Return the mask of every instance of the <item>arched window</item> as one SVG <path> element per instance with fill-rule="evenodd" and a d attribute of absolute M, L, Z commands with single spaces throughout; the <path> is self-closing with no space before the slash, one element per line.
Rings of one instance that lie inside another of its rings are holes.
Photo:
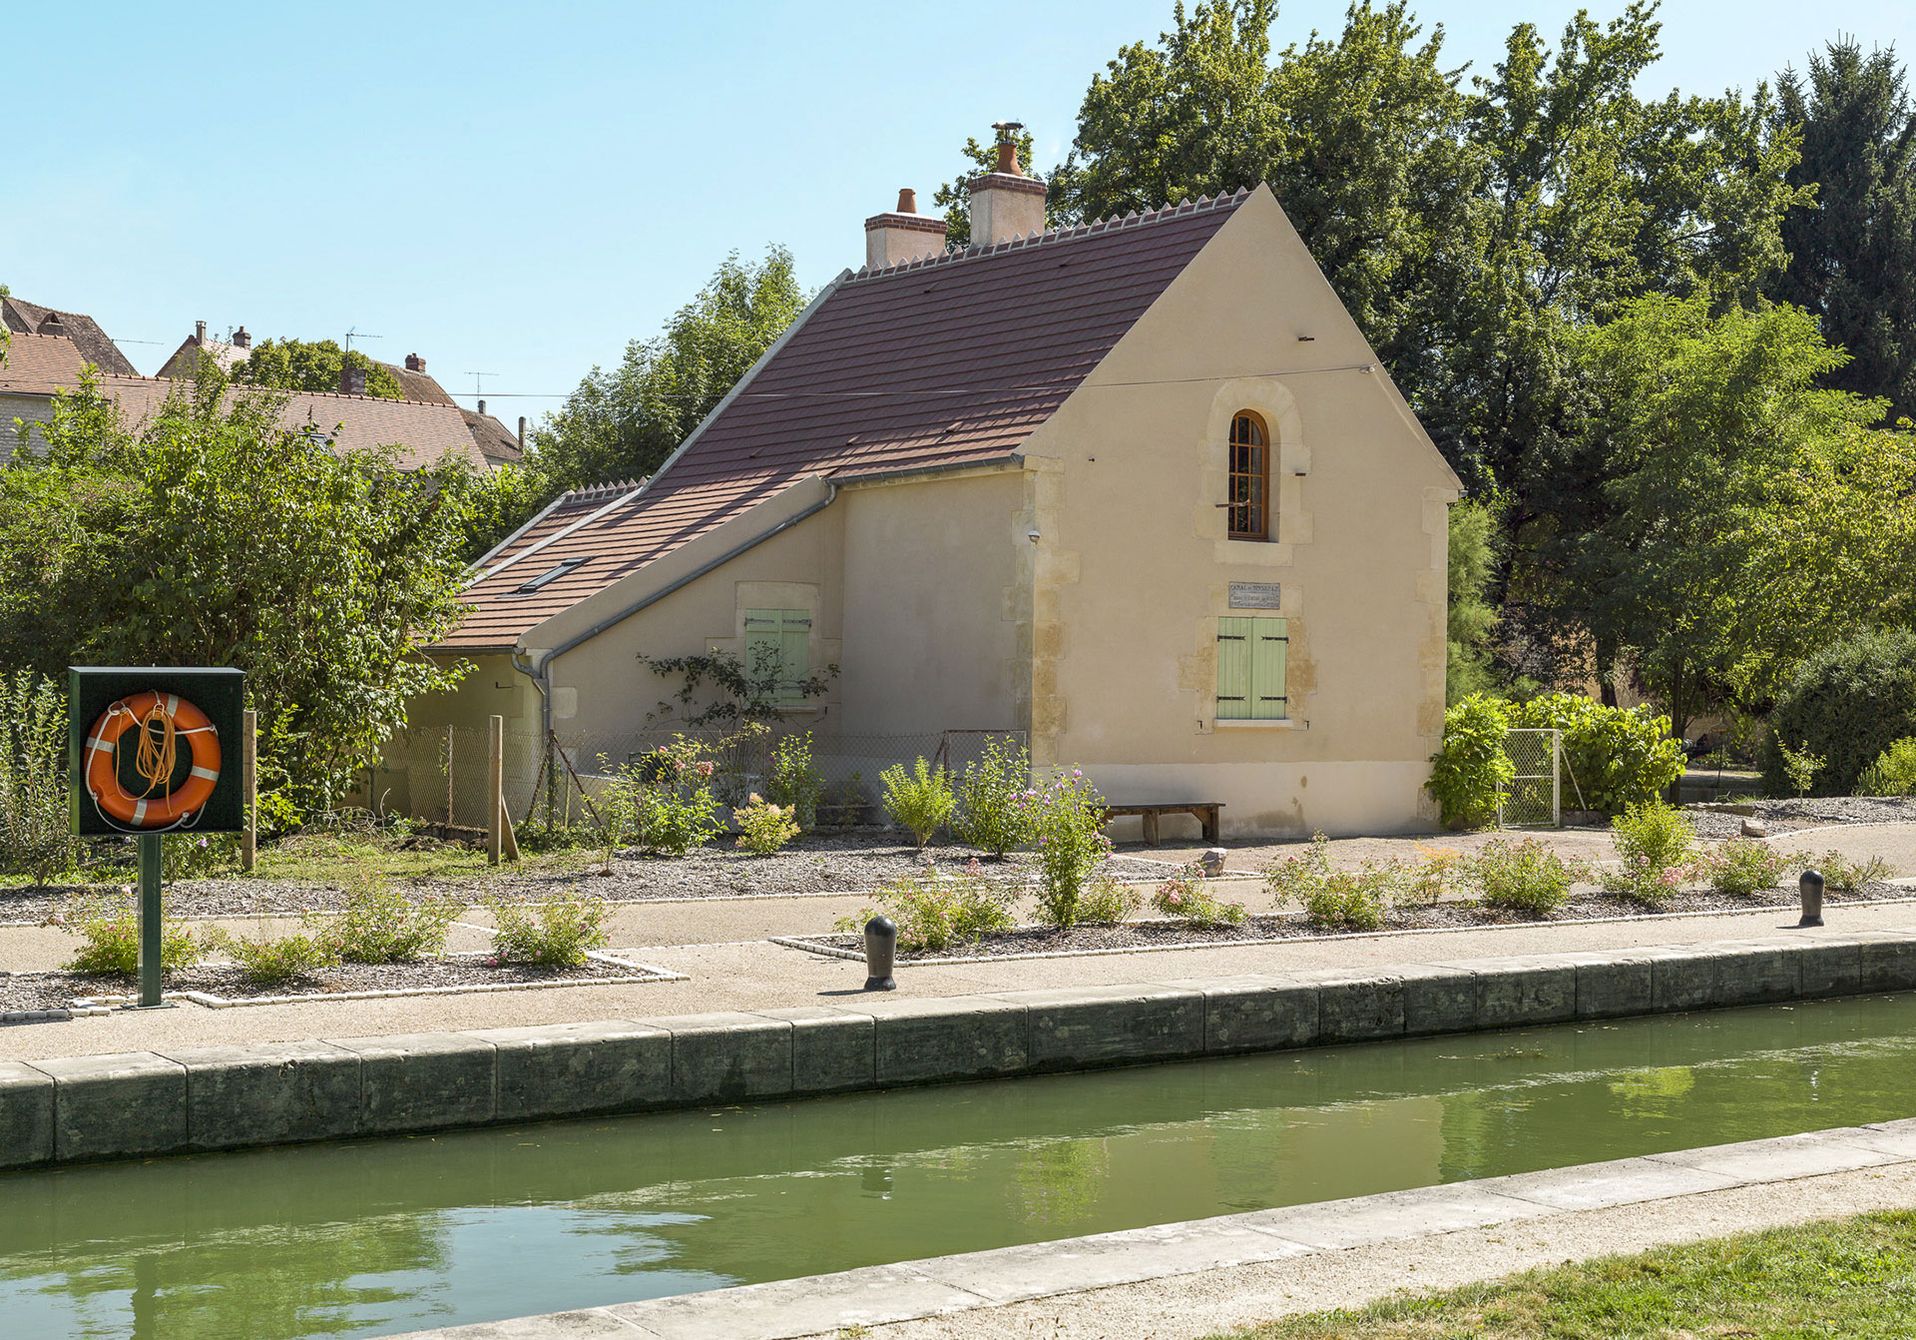
<path fill-rule="evenodd" d="M 1271 451 L 1269 434 L 1263 419 L 1253 411 L 1243 410 L 1233 416 L 1229 444 L 1229 473 L 1227 503 L 1229 538 L 1262 541 L 1270 538 L 1269 498 Z"/>

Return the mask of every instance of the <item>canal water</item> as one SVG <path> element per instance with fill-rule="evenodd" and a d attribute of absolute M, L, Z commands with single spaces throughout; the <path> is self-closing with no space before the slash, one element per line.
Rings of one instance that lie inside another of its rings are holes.
<path fill-rule="evenodd" d="M 0 1175 L 0 1337 L 247 1337 L 251 1340 L 379 1334 L 647 1298 L 922 1257 L 1916 1115 L 1916 996 L 1872 998 L 1440 1038 L 798 1102 Z"/>

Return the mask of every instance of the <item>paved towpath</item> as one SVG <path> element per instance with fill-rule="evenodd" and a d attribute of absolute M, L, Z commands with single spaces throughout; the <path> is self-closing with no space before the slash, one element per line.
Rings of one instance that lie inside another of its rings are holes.
<path fill-rule="evenodd" d="M 63 1022 L 0 1027 L 0 1058 L 20 1060 L 173 1047 L 496 1027 L 825 1004 L 861 995 L 863 963 L 827 958 L 753 939 L 722 943 L 669 944 L 635 935 L 614 941 L 622 953 L 689 975 L 690 980 L 637 985 L 574 987 L 372 1000 L 328 1000 L 216 1010 L 191 1005 L 150 1013 L 117 1012 Z M 1497 928 L 1337 937 L 1253 945 L 900 968 L 897 985 L 903 996 L 943 997 L 1049 987 L 1126 983 L 1337 967 L 1379 967 L 1402 963 L 1772 936 L 1795 921 L 1794 913 L 1774 907 L 1726 915 L 1672 916 L 1613 922 L 1526 924 Z M 1916 901 L 1831 907 L 1832 931 L 1916 927 Z"/>

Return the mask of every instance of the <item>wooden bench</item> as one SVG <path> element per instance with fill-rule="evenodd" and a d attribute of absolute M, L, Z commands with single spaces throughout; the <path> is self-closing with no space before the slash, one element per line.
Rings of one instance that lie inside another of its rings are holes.
<path fill-rule="evenodd" d="M 1211 843 L 1219 842 L 1221 802 L 1172 802 L 1151 804 L 1110 804 L 1106 806 L 1107 817 L 1137 816 L 1141 818 L 1143 842 L 1153 846 L 1158 844 L 1158 821 L 1161 815 L 1188 815 L 1200 822 L 1204 840 Z"/>

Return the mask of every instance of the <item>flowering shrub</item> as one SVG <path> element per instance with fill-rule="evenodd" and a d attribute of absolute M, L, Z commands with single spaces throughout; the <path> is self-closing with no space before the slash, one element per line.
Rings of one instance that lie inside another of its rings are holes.
<path fill-rule="evenodd" d="M 257 985 L 280 985 L 309 977 L 320 969 L 332 966 L 339 961 L 338 950 L 321 936 L 305 932 L 276 937 L 267 936 L 255 939 L 217 931 L 217 946 L 233 959 L 245 981 Z"/>
<path fill-rule="evenodd" d="M 1241 924 L 1246 918 L 1244 905 L 1219 899 L 1204 886 L 1201 867 L 1189 864 L 1160 884 L 1152 896 L 1152 907 L 1160 913 L 1194 926 L 1206 927 Z"/>
<path fill-rule="evenodd" d="M 85 942 L 66 966 L 71 970 L 80 973 L 127 977 L 135 976 L 139 965 L 139 922 L 137 914 L 130 909 L 108 914 L 89 907 L 79 909 L 77 931 Z M 192 966 L 202 957 L 203 947 L 189 928 L 163 918 L 161 958 L 163 972 Z"/>
<path fill-rule="evenodd" d="M 1486 694 L 1474 694 L 1447 708 L 1441 748 L 1432 758 L 1432 774 L 1425 787 L 1439 803 L 1442 824 L 1454 828 L 1482 828 L 1495 823 L 1501 791 L 1515 777 L 1516 768 L 1504 749 L 1509 726 L 1509 704 Z"/>
<path fill-rule="evenodd" d="M 773 749 L 765 781 L 765 795 L 773 804 L 789 808 L 799 829 L 806 832 L 816 827 L 818 804 L 824 789 L 823 778 L 812 762 L 812 733 L 789 735 L 778 741 Z"/>
<path fill-rule="evenodd" d="M 1837 850 L 1828 850 L 1819 858 L 1817 867 L 1823 875 L 1828 888 L 1846 891 L 1853 891 L 1887 878 L 1891 872 L 1889 864 L 1878 856 L 1862 861 L 1852 861 Z"/>
<path fill-rule="evenodd" d="M 986 933 L 1010 929 L 1015 923 L 1009 910 L 1014 892 L 983 877 L 979 863 L 974 859 L 960 872 L 933 870 L 922 876 L 902 876 L 876 891 L 877 907 L 897 924 L 901 952 L 937 952 L 957 943 L 975 943 Z M 876 912 L 870 906 L 835 923 L 838 930 L 857 934 Z"/>
<path fill-rule="evenodd" d="M 1079 923 L 1114 925 L 1125 923 L 1138 911 L 1143 902 L 1142 895 L 1135 889 L 1107 876 L 1098 876 L 1081 893 L 1077 911 Z"/>
<path fill-rule="evenodd" d="M 1405 872 L 1399 888 L 1399 895 L 1403 902 L 1430 906 L 1440 901 L 1460 879 L 1469 873 L 1469 864 L 1462 852 L 1452 848 L 1428 848 L 1418 843 L 1417 850 L 1421 858 Z"/>
<path fill-rule="evenodd" d="M 747 805 L 734 810 L 733 817 L 740 830 L 736 845 L 754 856 L 771 856 L 800 834 L 800 826 L 796 817 L 796 806 L 781 806 L 770 802 L 754 792 L 749 798 Z"/>
<path fill-rule="evenodd" d="M 1623 814 L 1613 820 L 1614 843 L 1622 863 L 1620 871 L 1607 875 L 1604 886 L 1610 891 L 1649 907 L 1661 904 L 1683 887 L 1695 843 L 1695 827 L 1680 811 L 1658 799 L 1630 804 Z"/>
<path fill-rule="evenodd" d="M 909 773 L 902 764 L 894 764 L 879 775 L 884 789 L 884 806 L 893 821 L 911 833 L 918 847 L 923 848 L 950 817 L 956 803 L 949 774 L 942 768 L 933 768 L 923 756 L 919 755 Z"/>
<path fill-rule="evenodd" d="M 648 853 L 677 856 L 723 831 L 719 804 L 711 785 L 717 765 L 703 757 L 699 742 L 677 735 L 671 743 L 662 745 L 623 768 L 607 784 L 602 795 L 602 815 L 607 833 L 606 869 L 610 868 L 611 855 L 628 838 Z"/>
<path fill-rule="evenodd" d="M 586 964 L 589 951 L 603 947 L 609 939 L 604 925 L 610 909 L 606 903 L 575 896 L 558 897 L 537 906 L 495 898 L 486 902 L 495 922 L 493 963 L 524 963 L 548 967 L 572 967 Z"/>
<path fill-rule="evenodd" d="M 1587 877 L 1587 868 L 1580 862 L 1564 859 L 1536 838 L 1518 840 L 1494 839 L 1468 864 L 1468 874 L 1484 905 L 1544 917 L 1560 909 L 1568 899 L 1574 880 Z"/>
<path fill-rule="evenodd" d="M 1029 757 L 1024 747 L 1009 737 L 987 737 L 979 759 L 966 763 L 957 785 L 957 815 L 952 824 L 959 840 L 998 857 L 1029 841 L 1029 811 L 1018 802 L 1029 788 Z"/>
<path fill-rule="evenodd" d="M 381 964 L 402 962 L 443 952 L 450 925 L 463 908 L 459 901 L 442 899 L 416 902 L 390 887 L 383 875 L 367 869 L 356 877 L 342 912 L 333 918 L 312 918 L 307 928 L 340 959 L 353 963 Z"/>
<path fill-rule="evenodd" d="M 1104 798 L 1081 770 L 1075 768 L 1057 776 L 1049 784 L 1024 791 L 1019 806 L 1028 817 L 1029 831 L 1040 865 L 1042 885 L 1038 900 L 1038 917 L 1046 924 L 1065 929 L 1081 919 L 1080 897 L 1088 880 L 1113 845 L 1103 831 L 1106 819 Z"/>
<path fill-rule="evenodd" d="M 1356 871 L 1334 869 L 1329 862 L 1326 836 L 1318 832 L 1307 852 L 1274 863 L 1265 871 L 1265 880 L 1280 905 L 1293 902 L 1302 907 L 1307 921 L 1317 928 L 1348 931 L 1375 930 L 1382 925 L 1403 874 L 1397 863 L 1382 865 L 1366 862 Z"/>
<path fill-rule="evenodd" d="M 1733 838 L 1702 854 L 1695 863 L 1697 873 L 1708 882 L 1714 891 L 1731 896 L 1749 897 L 1772 888 L 1778 883 L 1788 865 L 1787 859 L 1762 842 L 1746 838 Z"/>

